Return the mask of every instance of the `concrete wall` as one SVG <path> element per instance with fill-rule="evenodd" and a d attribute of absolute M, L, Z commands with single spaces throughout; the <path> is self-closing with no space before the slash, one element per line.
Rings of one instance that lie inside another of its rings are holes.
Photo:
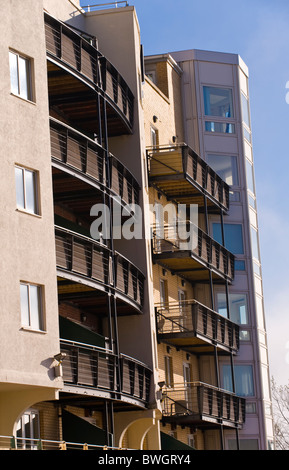
<path fill-rule="evenodd" d="M 0 15 L 6 20 L 1 22 L 1 94 L 0 98 L 1 114 L 1 126 L 0 143 L 2 168 L 0 205 L 1 219 L 1 243 L 0 270 L 1 288 L 0 309 L 1 317 L 0 340 L 1 345 L 0 360 L 0 381 L 10 387 L 17 384 L 51 387 L 58 387 L 61 383 L 54 378 L 54 372 L 52 368 L 52 358 L 59 351 L 58 318 L 53 217 L 53 204 L 51 178 L 51 166 L 48 114 L 48 97 L 46 73 L 46 59 L 42 2 L 30 0 L 23 2 L 10 0 L 0 5 Z M 43 286 L 45 332 L 25 330 L 21 324 L 20 299 L 20 281 L 32 282 Z M 38 171 L 39 182 L 40 216 L 35 216 L 16 210 L 15 163 Z M 10 90 L 9 47 L 30 58 L 32 66 L 33 102 L 29 102 L 11 94 Z"/>

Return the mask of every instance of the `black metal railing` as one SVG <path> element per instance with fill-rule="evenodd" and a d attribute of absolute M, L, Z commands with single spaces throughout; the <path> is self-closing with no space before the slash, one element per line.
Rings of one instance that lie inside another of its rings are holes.
<path fill-rule="evenodd" d="M 165 305 L 156 306 L 158 333 L 159 337 L 174 342 L 174 338 L 196 336 L 206 342 L 214 344 L 231 351 L 237 352 L 239 348 L 239 326 L 235 323 L 200 303 L 195 300 L 189 300 L 185 301 L 172 303 Z"/>
<path fill-rule="evenodd" d="M 140 310 L 142 310 L 144 293 L 144 275 L 134 264 L 120 254 L 109 249 L 109 248 L 97 241 L 58 226 L 55 226 L 56 253 L 56 266 L 62 270 L 80 275 L 93 281 L 101 287 L 110 287 L 121 294 L 135 305 Z"/>
<path fill-rule="evenodd" d="M 107 170 L 105 156 L 105 151 L 101 145 L 72 128 L 55 119 L 50 118 L 50 130 L 51 150 L 52 160 L 74 169 L 86 176 L 88 180 L 107 186 L 113 196 L 119 196 L 125 205 L 138 204 L 140 187 L 137 181 L 129 170 L 113 155 L 109 153 L 109 169 L 110 175 L 107 175 Z"/>
<path fill-rule="evenodd" d="M 151 370 L 144 364 L 137 360 L 122 354 L 118 356 L 111 351 L 94 346 L 63 339 L 60 340 L 60 351 L 66 355 L 62 364 L 64 384 L 110 393 L 123 395 L 129 397 L 142 403 L 146 406 L 149 400 L 151 374 Z"/>
<path fill-rule="evenodd" d="M 150 181 L 161 187 L 164 192 L 180 201 L 186 196 L 185 186 L 180 190 L 178 183 L 182 178 L 193 185 L 196 190 L 210 198 L 216 205 L 221 207 L 227 211 L 229 207 L 229 187 L 215 171 L 195 152 L 190 147 L 185 144 L 181 144 L 168 147 L 155 147 L 147 150 L 149 175 Z M 174 189 L 174 181 L 176 185 L 176 189 Z"/>
<path fill-rule="evenodd" d="M 199 382 L 193 382 L 185 384 L 179 384 L 170 389 L 169 388 L 163 389 L 163 416 L 166 417 L 180 419 L 185 418 L 191 422 L 198 421 L 209 421 L 221 424 L 225 422 L 228 426 L 239 427 L 245 423 L 245 399 L 227 391 Z"/>
<path fill-rule="evenodd" d="M 134 99 L 133 94 L 124 79 L 114 66 L 97 50 L 95 43 L 88 38 L 74 30 L 74 29 L 45 13 L 45 24 L 46 46 L 48 56 L 64 64 L 80 75 L 82 79 L 94 89 L 96 87 L 103 91 L 113 106 L 115 106 L 132 129 L 133 123 L 133 105 Z"/>
<path fill-rule="evenodd" d="M 172 257 L 173 254 L 183 253 L 187 252 L 189 257 L 194 257 L 206 266 L 215 270 L 223 276 L 225 276 L 231 280 L 234 278 L 234 255 L 198 227 L 189 222 L 185 224 L 165 225 L 160 226 L 154 225 L 152 229 L 153 253 L 156 259 L 160 254 L 163 260 L 166 255 Z"/>

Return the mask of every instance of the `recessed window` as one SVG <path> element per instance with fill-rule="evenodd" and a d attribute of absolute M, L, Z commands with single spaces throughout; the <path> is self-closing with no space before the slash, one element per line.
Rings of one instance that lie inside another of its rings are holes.
<path fill-rule="evenodd" d="M 38 285 L 21 282 L 20 285 L 21 311 L 21 322 L 23 327 L 27 327 L 36 330 L 44 330 L 43 321 L 42 294 L 42 287 Z"/>
<path fill-rule="evenodd" d="M 165 366 L 165 385 L 168 387 L 173 387 L 174 383 L 173 376 L 173 370 L 172 357 L 170 356 L 164 356 Z"/>
<path fill-rule="evenodd" d="M 209 154 L 207 157 L 207 161 L 210 167 L 212 167 L 215 172 L 230 186 L 237 185 L 239 184 L 238 177 L 237 163 L 236 156 L 220 155 Z"/>
<path fill-rule="evenodd" d="M 11 92 L 16 95 L 22 98 L 27 100 L 32 101 L 32 95 L 31 64 L 31 60 L 15 52 L 10 51 L 9 54 L 10 72 L 11 88 Z"/>
<path fill-rule="evenodd" d="M 228 118 L 229 116 L 231 119 L 234 115 L 233 106 L 232 91 L 231 89 L 206 86 L 203 87 L 204 97 L 204 105 L 205 115 L 212 116 L 224 117 Z"/>
<path fill-rule="evenodd" d="M 35 214 L 39 214 L 38 193 L 38 187 L 37 174 L 35 171 L 31 170 L 18 166 L 15 167 L 16 191 L 16 198 L 17 208 Z"/>
<path fill-rule="evenodd" d="M 224 224 L 224 236 L 225 242 L 224 244 L 227 250 L 234 254 L 244 254 L 244 252 L 242 226 L 241 224 Z M 213 223 L 213 237 L 218 243 L 222 244 L 222 232 L 220 223 Z"/>

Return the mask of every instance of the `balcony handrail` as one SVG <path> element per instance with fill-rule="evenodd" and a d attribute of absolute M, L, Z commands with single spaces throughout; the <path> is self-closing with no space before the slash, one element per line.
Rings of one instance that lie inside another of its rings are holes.
<path fill-rule="evenodd" d="M 167 229 L 172 230 L 174 230 L 174 232 L 177 236 L 175 240 L 176 242 L 178 241 L 182 241 L 182 239 L 178 237 L 177 229 L 181 226 L 192 226 L 194 230 L 197 230 L 197 233 L 208 239 L 216 246 L 227 253 L 234 258 L 234 254 L 229 251 L 226 247 L 217 241 L 213 238 L 207 233 L 199 227 L 192 222 L 191 221 L 179 222 L 177 220 L 175 225 L 171 224 L 164 223 L 160 224 L 152 224 L 153 236 L 158 240 L 166 240 L 166 238 L 162 238 L 157 235 L 156 231 L 160 229 L 164 231 Z"/>
<path fill-rule="evenodd" d="M 67 124 L 53 117 L 50 117 L 50 123 L 54 124 L 65 131 L 75 135 L 76 137 L 84 140 L 97 149 L 102 152 L 105 152 L 105 149 L 97 142 L 88 136 L 79 131 Z M 140 185 L 132 173 L 116 156 L 109 152 L 109 158 L 116 163 L 116 165 L 121 167 L 123 175 L 127 175 L 130 180 L 129 182 L 136 191 L 140 191 Z"/>
<path fill-rule="evenodd" d="M 121 8 L 129 6 L 128 1 L 122 1 L 118 1 L 100 4 L 96 4 L 84 6 L 82 6 L 82 9 L 86 12 L 87 12 L 93 11 L 99 9 L 105 9 L 102 7 L 108 8 L 113 5 L 116 7 L 114 8 Z M 125 5 L 120 5 L 120 4 L 124 4 Z"/>
<path fill-rule="evenodd" d="M 232 396 L 240 398 L 235 392 L 232 392 L 228 390 L 200 381 L 193 381 L 195 382 L 174 383 L 173 387 L 163 387 L 163 391 L 185 391 L 190 388 L 194 388 L 201 387 L 214 390 L 215 391 L 224 393 L 229 395 Z"/>
<path fill-rule="evenodd" d="M 213 168 L 209 166 L 209 164 L 198 155 L 189 145 L 184 142 L 181 143 L 168 145 L 161 145 L 146 147 L 148 158 L 157 161 L 163 165 L 169 167 L 167 163 L 161 162 L 154 156 L 161 152 L 166 151 L 166 152 L 171 151 L 175 149 L 181 149 L 186 148 L 189 153 L 190 157 L 190 151 L 193 155 L 195 159 L 196 158 L 199 163 L 208 171 L 214 174 L 214 177 L 228 189 L 229 189 L 229 185 L 219 176 Z M 176 171 L 177 174 L 181 172 Z M 183 167 L 183 171 L 185 170 Z"/>
<path fill-rule="evenodd" d="M 164 303 L 154 303 L 155 307 L 160 315 L 163 316 L 168 320 L 170 320 L 170 317 L 166 317 L 165 316 L 161 311 L 163 310 L 168 312 L 173 309 L 177 309 L 180 310 L 183 306 L 185 307 L 189 305 L 196 305 L 200 307 L 205 309 L 207 312 L 212 314 L 218 318 L 219 320 L 223 320 L 228 322 L 234 325 L 238 325 L 236 323 L 229 319 L 230 318 L 225 317 L 216 311 L 198 301 L 194 299 L 186 299 L 186 300 Z"/>
<path fill-rule="evenodd" d="M 141 269 L 139 268 L 127 258 L 123 255 L 120 253 L 116 251 L 114 251 L 114 255 L 117 257 L 119 257 L 124 261 L 128 263 L 131 267 L 137 271 L 139 275 L 141 275 L 145 280 L 145 275 Z"/>
<path fill-rule="evenodd" d="M 99 346 L 96 346 L 91 344 L 79 342 L 74 340 L 70 340 L 62 338 L 60 338 L 60 344 L 85 349 L 87 349 L 103 353 L 103 354 L 107 354 L 111 356 L 117 357 L 117 356 L 111 349 L 107 348 L 103 348 Z"/>
<path fill-rule="evenodd" d="M 125 354 L 121 353 L 120 354 L 120 358 L 130 361 L 144 368 L 149 372 L 152 372 L 152 369 L 151 369 L 144 363 L 139 360 Z"/>
<path fill-rule="evenodd" d="M 60 127 L 62 127 L 73 133 L 77 135 L 83 139 L 88 141 L 90 143 L 96 147 L 97 147 L 103 151 L 104 149 L 100 144 L 88 136 L 77 129 L 74 128 L 68 124 L 61 121 L 51 116 L 49 118 L 50 122 L 52 122 L 59 126 Z"/>
<path fill-rule="evenodd" d="M 26 450 L 24 446 L 28 445 L 27 450 L 30 450 L 32 446 L 34 450 L 42 450 L 46 444 L 49 448 L 53 447 L 53 450 L 66 450 L 68 447 L 72 449 L 81 447 L 83 451 L 84 450 L 121 450 L 125 451 L 127 450 L 131 451 L 136 449 L 125 448 L 121 448 L 113 446 L 92 444 L 85 442 L 79 442 L 63 441 L 47 439 L 37 438 L 19 437 L 11 435 L 0 435 L 0 449 L 5 448 Z M 7 445 L 4 444 L 7 439 Z M 21 443 L 18 446 L 18 442 Z"/>
<path fill-rule="evenodd" d="M 86 242 L 92 244 L 94 244 L 111 253 L 111 255 L 113 254 L 112 250 L 106 245 L 97 240 L 94 239 L 87 236 L 74 231 L 70 229 L 67 229 L 58 225 L 55 225 L 55 230 L 61 232 L 65 233 L 71 236 L 75 236 L 77 238 L 81 239 Z"/>

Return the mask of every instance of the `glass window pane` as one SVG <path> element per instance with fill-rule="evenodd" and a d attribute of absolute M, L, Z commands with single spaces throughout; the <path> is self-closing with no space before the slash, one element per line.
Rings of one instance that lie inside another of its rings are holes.
<path fill-rule="evenodd" d="M 250 121 L 249 110 L 249 106 L 247 98 L 242 94 L 241 95 L 241 99 L 242 115 L 244 123 L 250 128 Z"/>
<path fill-rule="evenodd" d="M 251 143 L 251 134 L 245 127 L 244 125 L 243 128 L 243 133 L 246 140 L 247 138 L 247 141 Z"/>
<path fill-rule="evenodd" d="M 248 324 L 248 320 L 247 301 L 246 294 L 239 293 L 241 294 L 229 294 L 228 298 L 230 315 L 230 320 L 237 324 L 242 325 Z M 227 302 L 225 293 L 217 293 L 217 309 L 218 313 L 227 318 L 228 317 L 227 310 Z"/>
<path fill-rule="evenodd" d="M 253 194 L 255 193 L 254 182 L 253 167 L 250 163 L 250 162 L 246 160 L 246 169 L 247 183 L 247 187 Z"/>
<path fill-rule="evenodd" d="M 205 115 L 217 116 L 224 117 L 233 117 L 234 113 L 233 114 L 232 89 L 226 89 L 214 87 L 210 87 L 204 86 L 204 99 Z"/>
<path fill-rule="evenodd" d="M 216 122 L 210 121 L 206 121 L 205 124 L 205 131 L 208 132 L 224 133 L 231 134 L 235 134 L 235 125 L 231 123 Z"/>
<path fill-rule="evenodd" d="M 37 213 L 36 201 L 35 180 L 35 172 L 29 170 L 25 170 L 25 181 L 26 201 L 26 209 L 30 212 Z"/>
<path fill-rule="evenodd" d="M 41 315 L 40 294 L 40 289 L 38 286 L 30 285 L 30 310 L 31 326 L 36 329 L 42 329 L 41 320 Z"/>
<path fill-rule="evenodd" d="M 230 191 L 229 194 L 229 201 L 232 202 L 240 202 L 240 193 L 237 191 Z"/>
<path fill-rule="evenodd" d="M 23 170 L 20 168 L 16 167 L 15 169 L 16 189 L 16 199 L 17 207 L 23 209 L 25 208 L 24 186 L 23 174 Z"/>
<path fill-rule="evenodd" d="M 29 303 L 28 286 L 25 284 L 21 284 L 20 287 L 21 308 L 21 319 L 22 325 L 27 326 L 29 326 L 30 322 L 29 317 Z"/>
<path fill-rule="evenodd" d="M 213 154 L 207 156 L 208 163 L 225 182 L 230 186 L 234 185 L 238 185 L 238 179 L 237 162 L 235 156 L 217 155 L 211 155 Z"/>
<path fill-rule="evenodd" d="M 11 92 L 15 94 L 19 94 L 18 77 L 18 66 L 17 55 L 9 51 L 10 74 L 11 88 Z"/>
<path fill-rule="evenodd" d="M 236 394 L 243 397 L 254 396 L 254 392 L 253 373 L 251 365 L 236 365 L 234 367 L 235 389 Z M 227 365 L 223 365 L 223 380 L 224 388 L 229 391 L 233 392 L 232 375 L 231 366 Z"/>
<path fill-rule="evenodd" d="M 29 61 L 26 59 L 19 56 L 19 72 L 20 96 L 24 98 L 25 99 L 30 99 L 29 92 Z"/>
<path fill-rule="evenodd" d="M 224 224 L 224 228 L 225 246 L 231 253 L 236 254 L 244 254 L 243 241 L 242 228 L 242 224 Z M 213 223 L 213 237 L 218 243 L 222 244 L 222 237 L 221 224 L 217 223 Z"/>
<path fill-rule="evenodd" d="M 245 261 L 243 260 L 235 260 L 235 270 L 238 271 L 245 271 Z"/>
<path fill-rule="evenodd" d="M 256 230 L 252 227 L 251 228 L 251 233 L 252 251 L 252 256 L 258 260 L 259 262 L 259 248 L 258 235 Z"/>

